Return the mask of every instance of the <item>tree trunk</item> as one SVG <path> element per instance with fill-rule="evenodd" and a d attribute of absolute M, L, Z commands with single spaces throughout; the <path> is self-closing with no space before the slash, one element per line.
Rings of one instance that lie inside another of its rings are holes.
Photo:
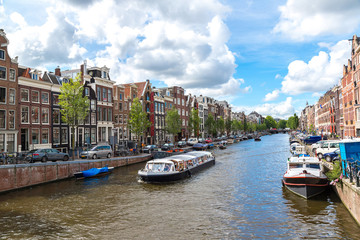
<path fill-rule="evenodd" d="M 73 126 L 71 127 L 72 137 L 71 135 L 72 140 L 72 144 L 71 148 L 72 146 L 72 152 L 73 150 L 72 155 L 72 160 L 75 160 L 75 127 Z"/>

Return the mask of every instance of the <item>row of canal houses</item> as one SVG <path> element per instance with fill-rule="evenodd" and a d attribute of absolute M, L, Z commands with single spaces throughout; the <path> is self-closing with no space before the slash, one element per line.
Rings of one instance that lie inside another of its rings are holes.
<path fill-rule="evenodd" d="M 18 58 L 11 59 L 7 50 L 9 43 L 4 30 L 0 29 L 0 148 L 7 152 L 18 152 L 41 148 L 54 148 L 64 152 L 69 151 L 71 136 L 69 126 L 62 121 L 59 104 L 60 87 L 66 82 L 80 74 L 84 87 L 84 95 L 88 97 L 90 101 L 89 115 L 77 129 L 75 135 L 75 145 L 81 148 L 91 145 L 102 143 L 109 143 L 122 144 L 135 139 L 128 126 L 129 116 L 132 102 L 136 98 L 140 99 L 144 110 L 148 115 L 151 125 L 140 141 L 146 144 L 161 144 L 172 138 L 165 131 L 165 120 L 166 112 L 174 107 L 178 110 L 182 122 L 181 132 L 176 136 L 176 140 L 192 137 L 187 128 L 191 109 L 198 109 L 201 122 L 200 136 L 207 136 L 204 124 L 210 112 L 216 119 L 221 117 L 225 119 L 231 117 L 231 106 L 225 101 L 218 101 L 212 98 L 203 96 L 197 97 L 190 94 L 186 94 L 184 89 L 178 86 L 159 88 L 154 88 L 149 80 L 134 83 L 118 84 L 110 78 L 110 69 L 106 67 L 88 67 L 86 61 L 77 69 L 61 71 L 60 67 L 56 68 L 54 72 L 42 72 L 34 68 L 22 66 L 18 63 Z"/>
<path fill-rule="evenodd" d="M 304 131 L 314 131 L 318 134 L 323 134 L 337 136 L 341 138 L 345 138 L 360 137 L 360 97 L 359 93 L 360 77 L 360 38 L 354 35 L 352 39 L 350 40 L 352 44 L 351 53 L 351 59 L 348 59 L 347 65 L 343 65 L 343 76 L 340 80 L 338 85 L 327 91 L 324 95 L 320 97 L 319 101 L 313 105 L 308 105 L 302 110 L 300 120 L 300 128 Z"/>

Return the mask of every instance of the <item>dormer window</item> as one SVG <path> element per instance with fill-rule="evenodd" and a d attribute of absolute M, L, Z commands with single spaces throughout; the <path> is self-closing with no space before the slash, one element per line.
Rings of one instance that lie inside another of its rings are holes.
<path fill-rule="evenodd" d="M 38 75 L 36 73 L 32 73 L 30 74 L 32 79 L 37 80 L 38 80 Z"/>
<path fill-rule="evenodd" d="M 4 50 L 0 50 L 0 60 L 5 60 L 5 51 Z"/>
<path fill-rule="evenodd" d="M 104 71 L 103 74 L 103 78 L 105 78 L 106 80 L 107 76 L 107 72 Z"/>

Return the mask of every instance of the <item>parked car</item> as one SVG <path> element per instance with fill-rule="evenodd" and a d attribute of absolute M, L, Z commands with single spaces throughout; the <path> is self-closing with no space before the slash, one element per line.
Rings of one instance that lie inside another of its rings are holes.
<path fill-rule="evenodd" d="M 187 145 L 185 141 L 179 141 L 178 143 L 177 141 L 177 146 L 181 148 L 186 147 L 186 145 Z"/>
<path fill-rule="evenodd" d="M 331 161 L 339 160 L 340 158 L 340 149 L 336 149 L 338 150 L 333 151 L 335 152 L 325 153 L 323 157 L 324 157 L 327 162 L 333 162 Z"/>
<path fill-rule="evenodd" d="M 322 159 L 325 153 L 328 153 L 333 152 L 337 149 L 339 149 L 339 141 L 330 141 L 322 144 L 322 146 L 316 149 L 315 152 L 320 160 L 321 159 Z"/>
<path fill-rule="evenodd" d="M 198 143 L 198 140 L 195 138 L 190 138 L 187 142 L 188 145 L 193 146 L 194 144 Z"/>
<path fill-rule="evenodd" d="M 80 154 L 80 158 L 95 159 L 99 158 L 104 157 L 110 158 L 112 154 L 112 149 L 110 145 L 96 145 L 98 146 L 94 146 L 91 150 L 81 152 Z"/>
<path fill-rule="evenodd" d="M 158 147 L 155 145 L 148 145 L 146 146 L 142 149 L 143 153 L 150 153 L 156 149 Z"/>
<path fill-rule="evenodd" d="M 198 141 L 198 143 L 205 143 L 205 138 L 199 138 Z"/>
<path fill-rule="evenodd" d="M 303 140 L 304 144 L 312 144 L 317 142 L 321 140 L 321 136 L 309 136 L 307 137 Z"/>
<path fill-rule="evenodd" d="M 204 141 L 207 143 L 212 143 L 213 142 L 211 138 L 208 138 Z"/>
<path fill-rule="evenodd" d="M 174 148 L 174 144 L 170 143 L 164 143 L 166 144 L 162 145 L 161 150 L 164 151 L 168 151 L 173 149 Z"/>
<path fill-rule="evenodd" d="M 59 151 L 56 149 L 49 148 L 47 149 L 35 149 L 30 151 L 25 157 L 25 161 L 27 161 L 31 163 L 33 163 L 37 161 L 45 162 L 48 161 L 52 161 L 54 162 L 58 160 L 68 161 L 69 160 L 69 156 L 68 153 L 64 153 Z"/>

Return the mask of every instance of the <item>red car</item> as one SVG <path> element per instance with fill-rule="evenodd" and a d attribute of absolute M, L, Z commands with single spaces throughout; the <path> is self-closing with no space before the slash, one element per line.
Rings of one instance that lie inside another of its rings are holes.
<path fill-rule="evenodd" d="M 204 141 L 207 143 L 212 143 L 212 139 L 210 138 L 208 138 Z"/>

